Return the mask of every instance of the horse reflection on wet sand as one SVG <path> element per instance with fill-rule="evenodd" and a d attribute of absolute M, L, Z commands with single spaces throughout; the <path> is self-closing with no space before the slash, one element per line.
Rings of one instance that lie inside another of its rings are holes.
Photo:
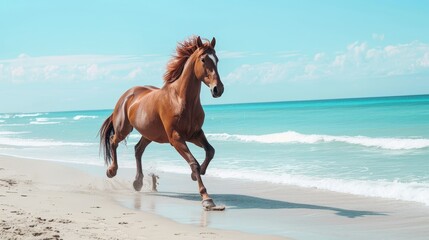
<path fill-rule="evenodd" d="M 135 128 L 142 136 L 135 148 L 135 153 L 137 172 L 133 186 L 136 191 L 140 191 L 143 184 L 143 175 L 141 161 L 144 150 L 151 142 L 170 143 L 189 164 L 192 172 L 191 176 L 193 180 L 198 182 L 199 192 L 201 196 L 203 208 L 214 209 L 215 205 L 213 201 L 209 196 L 201 178 L 205 174 L 207 167 L 214 156 L 215 150 L 208 142 L 202 128 L 205 115 L 200 100 L 201 82 L 210 88 L 212 96 L 216 98 L 221 96 L 225 90 L 217 69 L 218 59 L 214 48 L 216 43 L 215 37 L 210 41 L 203 42 L 199 36 L 190 38 L 179 44 L 176 49 L 176 54 L 167 65 L 167 70 L 164 76 L 164 84 L 162 88 L 150 86 L 137 86 L 130 89 L 121 96 L 115 107 L 113 112 L 104 122 L 100 130 L 100 149 L 104 155 L 105 163 L 109 165 L 106 174 L 109 178 L 116 176 L 118 168 L 117 154 L 116 150 L 119 145 Z M 186 142 L 190 142 L 205 149 L 206 154 L 205 159 L 201 166 L 189 150 Z"/>

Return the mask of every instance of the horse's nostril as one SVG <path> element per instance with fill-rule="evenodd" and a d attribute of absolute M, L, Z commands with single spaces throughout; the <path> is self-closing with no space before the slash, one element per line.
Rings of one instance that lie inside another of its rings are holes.
<path fill-rule="evenodd" d="M 218 88 L 215 86 L 213 89 L 213 92 L 216 96 L 218 93 Z"/>

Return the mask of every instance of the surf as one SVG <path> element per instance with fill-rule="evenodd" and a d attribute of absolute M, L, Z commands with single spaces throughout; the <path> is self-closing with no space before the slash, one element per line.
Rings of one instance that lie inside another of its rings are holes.
<path fill-rule="evenodd" d="M 421 138 L 396 138 L 378 137 L 356 136 L 338 136 L 330 135 L 308 134 L 304 134 L 293 131 L 286 131 L 277 133 L 258 135 L 246 135 L 222 133 L 217 133 L 207 134 L 208 140 L 221 141 L 250 142 L 254 142 L 268 144 L 275 144 L 273 143 L 285 144 L 289 143 L 312 144 L 337 142 L 356 145 L 392 150 L 405 150 L 426 148 L 429 147 L 429 139 Z"/>

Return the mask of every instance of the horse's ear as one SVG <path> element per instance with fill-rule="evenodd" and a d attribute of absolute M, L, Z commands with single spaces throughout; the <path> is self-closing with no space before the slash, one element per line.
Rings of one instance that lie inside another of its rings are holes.
<path fill-rule="evenodd" d="M 215 48 L 216 41 L 215 37 L 213 37 L 210 43 L 212 48 Z"/>
<path fill-rule="evenodd" d="M 199 35 L 197 38 L 197 47 L 200 48 L 203 46 L 202 40 L 201 39 Z"/>

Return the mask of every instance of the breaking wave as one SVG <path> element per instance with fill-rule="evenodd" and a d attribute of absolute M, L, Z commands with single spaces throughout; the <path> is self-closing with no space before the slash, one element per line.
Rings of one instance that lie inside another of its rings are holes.
<path fill-rule="evenodd" d="M 307 188 L 313 188 L 330 191 L 357 195 L 369 197 L 378 197 L 398 200 L 419 202 L 429 206 L 429 183 L 389 181 L 379 180 L 357 180 L 313 177 L 309 176 L 290 174 L 276 174 L 259 171 L 223 169 L 215 168 L 211 168 L 207 175 L 210 176 L 228 179 L 234 179 L 258 182 L 266 182 L 278 184 L 290 185 Z M 189 168 L 176 166 L 158 166 L 157 168 L 162 171 L 183 174 L 189 174 Z"/>
<path fill-rule="evenodd" d="M 30 124 L 42 125 L 55 124 L 59 124 L 58 120 L 62 120 L 67 119 L 62 117 L 60 118 L 36 118 L 36 121 L 31 121 Z M 52 121 L 53 120 L 55 121 Z"/>
<path fill-rule="evenodd" d="M 67 146 L 94 146 L 99 145 L 96 143 L 74 142 L 69 142 L 57 141 L 49 139 L 28 139 L 12 138 L 8 138 L 0 137 L 0 145 L 2 146 L 17 147 L 46 147 Z"/>
<path fill-rule="evenodd" d="M 0 135 L 11 135 L 26 134 L 30 132 L 20 131 L 22 132 L 7 131 L 0 131 Z"/>
<path fill-rule="evenodd" d="M 13 118 L 17 118 L 30 117 L 35 117 L 43 115 L 43 113 L 23 113 L 21 114 L 15 114 L 14 113 Z"/>
<path fill-rule="evenodd" d="M 293 143 L 312 144 L 321 143 L 338 142 L 359 145 L 367 147 L 373 147 L 394 150 L 402 150 L 417 149 L 429 147 L 429 139 L 419 138 L 421 139 L 407 138 L 377 138 L 362 136 L 337 136 L 327 135 L 303 134 L 292 131 L 261 135 L 233 135 L 225 133 L 217 134 L 207 134 L 207 136 L 210 140 L 221 141 L 251 142 L 255 142 L 268 144 L 277 143 Z"/>
<path fill-rule="evenodd" d="M 73 116 L 73 120 L 89 119 L 94 119 L 98 118 L 98 116 L 94 116 L 82 115 L 76 115 L 74 118 Z"/>

